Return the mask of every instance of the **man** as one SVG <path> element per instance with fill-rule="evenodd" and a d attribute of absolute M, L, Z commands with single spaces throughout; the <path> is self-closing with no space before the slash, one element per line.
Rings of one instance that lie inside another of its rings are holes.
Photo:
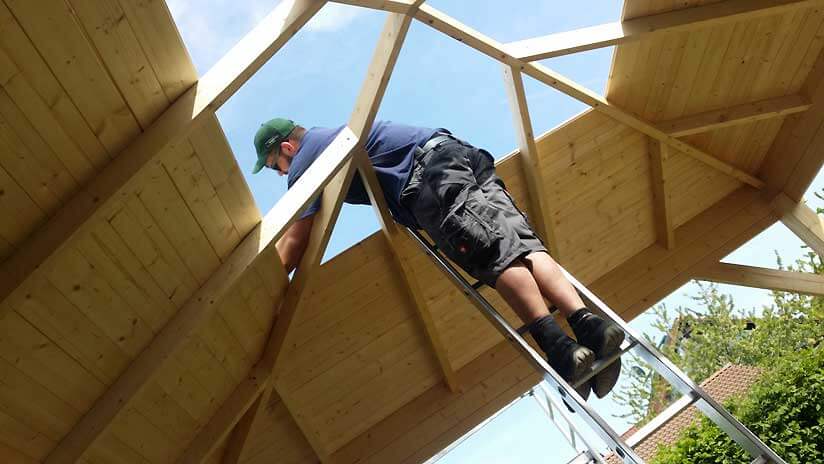
<path fill-rule="evenodd" d="M 539 347 L 546 353 L 549 364 L 568 382 L 573 383 L 590 368 L 594 360 L 608 357 L 617 352 L 624 337 L 622 330 L 589 311 L 527 222 L 526 216 L 517 209 L 499 177 L 495 175 L 492 155 L 454 137 L 444 129 L 431 129 L 377 121 L 371 131 L 365 146 L 393 217 L 400 224 L 425 230 L 447 256 L 470 274 L 497 290 L 528 327 Z M 330 143 L 342 128 L 314 128 L 307 130 L 287 119 L 275 118 L 262 124 L 254 138 L 257 157 L 254 174 L 266 166 L 288 177 L 288 187 L 292 186 Z M 321 205 L 318 198 L 275 244 L 288 273 L 297 266 L 306 247 L 314 215 Z M 591 387 L 598 397 L 603 397 L 614 387 L 620 372 L 620 359 L 577 390 L 586 399 Z M 356 175 L 345 198 L 348 203 L 369 204 L 369 198 L 360 177 Z M 545 299 L 555 305 L 571 326 L 577 342 L 564 333 L 549 313 Z"/>

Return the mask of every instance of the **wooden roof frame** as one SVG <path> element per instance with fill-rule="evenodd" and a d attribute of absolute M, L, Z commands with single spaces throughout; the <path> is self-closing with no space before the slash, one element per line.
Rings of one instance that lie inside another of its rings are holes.
<path fill-rule="evenodd" d="M 74 462 L 87 450 L 148 383 L 163 364 L 215 312 L 218 302 L 256 258 L 277 240 L 312 200 L 324 191 L 323 206 L 313 228 L 311 242 L 272 329 L 263 357 L 190 445 L 181 461 L 202 462 L 239 422 L 226 455 L 228 462 L 237 461 L 242 453 L 244 440 L 274 387 L 272 376 L 292 316 L 299 310 L 302 292 L 311 285 L 311 276 L 324 251 L 352 176 L 357 171 L 362 174 L 406 288 L 420 315 L 449 387 L 456 390 L 461 388 L 444 352 L 402 245 L 404 238 L 391 220 L 377 181 L 360 143 L 368 134 L 412 18 L 456 39 L 503 64 L 527 175 L 529 202 L 539 214 L 538 229 L 551 243 L 554 236 L 550 219 L 541 203 L 540 173 L 533 157 L 534 141 L 521 74 L 532 77 L 647 135 L 657 163 L 650 176 L 656 191 L 659 236 L 663 244 L 671 249 L 674 237 L 666 194 L 666 150 L 673 148 L 751 186 L 765 189 L 776 215 L 817 252 L 824 253 L 824 229 L 820 217 L 798 201 L 798 192 L 782 193 L 786 185 L 777 180 L 771 184 L 738 169 L 681 140 L 676 137 L 714 128 L 803 112 L 812 105 L 803 94 L 747 104 L 657 124 L 649 123 L 533 60 L 624 43 L 665 31 L 682 30 L 822 4 L 821 0 L 727 0 L 720 3 L 573 31 L 510 44 L 500 44 L 418 0 L 337 0 L 343 3 L 390 11 L 366 79 L 348 125 L 295 186 L 273 208 L 171 320 L 45 460 L 50 463 Z M 186 136 L 222 105 L 327 2 L 323 0 L 286 0 L 142 133 L 125 150 L 19 247 L 0 267 L 0 302 L 10 296 L 29 276 L 47 269 L 51 258 L 65 244 L 107 213 L 116 200 L 134 189 L 146 168 L 160 161 L 156 158 L 163 148 Z M 322 460 L 330 454 L 304 429 L 305 436 Z M 601 35 L 587 39 L 596 30 Z"/>

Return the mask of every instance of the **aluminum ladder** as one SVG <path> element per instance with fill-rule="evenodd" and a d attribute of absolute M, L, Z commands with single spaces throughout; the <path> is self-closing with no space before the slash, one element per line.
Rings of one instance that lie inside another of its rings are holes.
<path fill-rule="evenodd" d="M 752 464 L 787 464 L 779 456 L 654 347 L 629 327 L 627 323 L 562 267 L 561 271 L 572 284 L 588 307 L 596 311 L 613 322 L 625 332 L 625 338 L 620 351 L 614 357 L 596 361 L 588 373 L 574 385 L 570 385 L 557 374 L 548 364 L 524 339 L 521 335 L 526 332 L 526 327 L 515 330 L 484 297 L 478 290 L 485 285 L 481 282 L 470 283 L 463 276 L 439 251 L 436 246 L 415 229 L 407 228 L 408 232 L 443 272 L 447 275 L 496 328 L 525 358 L 538 372 L 548 387 L 545 392 L 552 391 L 574 412 L 606 443 L 607 447 L 626 463 L 639 464 L 645 463 L 626 442 L 578 394 L 573 387 L 587 381 L 620 356 L 631 350 L 649 365 L 683 395 L 681 401 L 688 401 L 694 405 L 753 457 Z M 588 442 L 584 442 L 588 450 L 584 456 L 592 462 L 604 463 L 604 458 Z"/>
<path fill-rule="evenodd" d="M 546 386 L 545 382 L 541 382 L 500 409 L 467 432 L 459 438 L 427 460 L 423 464 L 434 464 L 497 418 L 524 398 L 533 397 L 552 423 L 556 426 L 563 437 L 575 451 L 578 451 L 578 442 L 583 443 L 587 449 L 579 452 L 568 464 L 590 464 L 603 462 L 603 458 L 595 452 L 595 448 L 579 430 L 567 411 L 568 407 L 562 406 Z"/>

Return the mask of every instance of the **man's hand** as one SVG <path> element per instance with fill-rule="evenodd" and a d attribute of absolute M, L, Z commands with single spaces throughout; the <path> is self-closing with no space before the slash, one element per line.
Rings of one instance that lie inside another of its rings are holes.
<path fill-rule="evenodd" d="M 281 260 L 285 267 L 287 274 L 291 273 L 299 264 L 308 244 L 314 218 L 314 215 L 299 220 L 292 224 L 281 238 L 276 244 L 276 248 Z"/>

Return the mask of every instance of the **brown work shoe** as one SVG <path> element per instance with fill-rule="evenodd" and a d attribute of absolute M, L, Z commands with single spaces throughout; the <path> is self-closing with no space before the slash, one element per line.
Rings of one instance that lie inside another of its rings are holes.
<path fill-rule="evenodd" d="M 595 359 L 595 353 L 587 347 L 580 345 L 562 331 L 555 321 L 553 316 L 549 315 L 538 319 L 530 325 L 530 332 L 541 349 L 546 353 L 548 364 L 567 382 L 572 385 L 589 371 Z M 575 390 L 585 401 L 588 397 L 590 392 L 590 382 L 585 382 Z"/>
<path fill-rule="evenodd" d="M 577 311 L 567 319 L 579 343 L 593 350 L 597 360 L 608 358 L 619 352 L 625 336 L 624 332 L 619 326 L 592 313 L 586 307 Z M 591 382 L 592 388 L 598 398 L 603 398 L 613 389 L 620 375 L 621 367 L 621 361 L 620 357 L 595 375 Z"/>

